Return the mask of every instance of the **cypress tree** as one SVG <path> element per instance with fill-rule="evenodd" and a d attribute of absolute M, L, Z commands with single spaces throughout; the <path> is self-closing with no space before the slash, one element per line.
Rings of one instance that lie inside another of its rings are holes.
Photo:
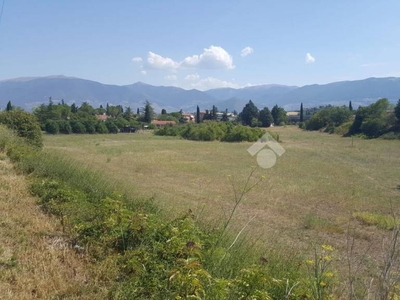
<path fill-rule="evenodd" d="M 352 103 L 353 102 L 349 101 L 349 110 L 352 111 L 353 111 Z"/>
<path fill-rule="evenodd" d="M 200 111 L 199 106 L 197 106 L 196 117 L 196 123 L 200 123 Z"/>
<path fill-rule="evenodd" d="M 11 101 L 10 100 L 7 104 L 6 109 L 6 111 L 11 111 L 12 109 Z"/>
<path fill-rule="evenodd" d="M 300 113 L 300 122 L 303 122 L 304 120 L 304 118 L 303 105 L 301 102 Z"/>

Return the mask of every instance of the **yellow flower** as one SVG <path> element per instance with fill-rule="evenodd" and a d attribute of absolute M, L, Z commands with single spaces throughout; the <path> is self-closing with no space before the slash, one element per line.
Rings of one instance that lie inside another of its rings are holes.
<path fill-rule="evenodd" d="M 320 285 L 321 287 L 325 287 L 326 285 L 326 283 L 322 281 L 321 281 Z"/>
<path fill-rule="evenodd" d="M 325 275 L 327 277 L 333 277 L 333 273 L 331 272 L 326 272 Z"/>
<path fill-rule="evenodd" d="M 330 261 L 331 259 L 331 257 L 329 256 L 324 256 L 324 260 L 326 261 Z"/>
<path fill-rule="evenodd" d="M 333 251 L 333 247 L 329 245 L 324 244 L 321 246 L 323 250 L 329 251 Z"/>
<path fill-rule="evenodd" d="M 314 263 L 314 260 L 308 260 L 307 259 L 306 264 L 311 265 L 315 264 Z"/>

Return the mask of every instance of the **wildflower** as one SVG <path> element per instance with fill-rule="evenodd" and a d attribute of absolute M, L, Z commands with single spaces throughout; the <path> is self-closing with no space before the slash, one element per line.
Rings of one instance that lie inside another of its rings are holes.
<path fill-rule="evenodd" d="M 333 247 L 329 245 L 324 244 L 321 246 L 323 250 L 329 251 L 333 251 Z"/>
<path fill-rule="evenodd" d="M 321 287 L 325 287 L 326 285 L 327 284 L 323 281 L 321 281 L 320 284 Z"/>
<path fill-rule="evenodd" d="M 329 277 L 333 277 L 333 273 L 331 272 L 327 272 L 326 271 L 325 276 L 329 278 Z"/>
<path fill-rule="evenodd" d="M 265 179 L 266 178 L 264 174 L 263 176 L 262 174 L 261 179 Z"/>
<path fill-rule="evenodd" d="M 330 261 L 332 259 L 331 256 L 327 256 L 329 255 L 325 256 L 324 257 L 325 262 L 326 261 Z"/>
<path fill-rule="evenodd" d="M 314 260 L 308 260 L 307 259 L 306 264 L 311 265 L 315 264 L 314 263 Z"/>

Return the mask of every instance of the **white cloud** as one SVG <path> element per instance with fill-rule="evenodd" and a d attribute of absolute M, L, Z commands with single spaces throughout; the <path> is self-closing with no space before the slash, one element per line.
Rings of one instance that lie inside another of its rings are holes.
<path fill-rule="evenodd" d="M 227 81 L 212 77 L 208 77 L 202 79 L 195 83 L 190 84 L 192 88 L 195 88 L 201 90 L 206 90 L 216 88 L 224 88 L 228 87 L 233 88 L 238 88 L 239 86 L 232 82 Z"/>
<path fill-rule="evenodd" d="M 193 81 L 196 80 L 197 80 L 201 77 L 197 74 L 190 74 L 191 75 L 187 75 L 185 78 L 185 80 Z"/>
<path fill-rule="evenodd" d="M 135 57 L 131 60 L 134 62 L 142 62 L 142 58 L 140 57 Z"/>
<path fill-rule="evenodd" d="M 248 55 L 253 53 L 254 51 L 254 49 L 250 47 L 245 47 L 245 48 L 241 50 L 241 56 L 244 57 Z"/>
<path fill-rule="evenodd" d="M 177 76 L 175 75 L 167 75 L 169 76 L 165 76 L 164 79 L 167 80 L 173 81 L 177 80 Z"/>
<path fill-rule="evenodd" d="M 143 69 L 140 73 L 143 75 L 146 75 L 148 73 L 144 70 Z"/>
<path fill-rule="evenodd" d="M 316 61 L 314 57 L 309 53 L 307 53 L 306 56 L 305 60 L 307 64 L 310 64 L 315 62 Z"/>
<path fill-rule="evenodd" d="M 226 50 L 221 47 L 212 45 L 210 48 L 205 48 L 203 53 L 199 55 L 195 55 L 187 57 L 180 63 L 181 66 L 189 68 L 214 69 L 234 69 L 233 61 L 232 57 Z"/>
<path fill-rule="evenodd" d="M 179 67 L 179 63 L 171 59 L 172 58 L 163 57 L 160 55 L 156 54 L 152 52 L 148 52 L 147 65 L 149 68 L 160 69 L 167 69 L 174 70 L 178 68 Z"/>

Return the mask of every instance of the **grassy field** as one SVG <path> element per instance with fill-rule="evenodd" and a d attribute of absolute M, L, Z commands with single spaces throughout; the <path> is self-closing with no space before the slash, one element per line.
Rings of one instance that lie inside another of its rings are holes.
<path fill-rule="evenodd" d="M 354 218 L 356 212 L 372 213 L 383 217 L 394 211 L 398 214 L 400 207 L 400 192 L 397 187 L 400 183 L 400 141 L 368 140 L 345 138 L 318 132 L 306 132 L 294 127 L 270 129 L 280 135 L 281 144 L 286 151 L 277 161 L 276 165 L 269 169 L 257 168 L 256 158 L 251 156 L 246 150 L 252 143 L 195 142 L 169 137 L 154 136 L 149 132 L 112 135 L 58 135 L 45 137 L 45 150 L 57 151 L 99 171 L 132 196 L 153 197 L 164 213 L 172 216 L 191 209 L 200 219 L 208 224 L 217 224 L 226 219 L 234 204 L 234 190 L 240 191 L 254 169 L 250 184 L 263 180 L 247 194 L 236 213 L 231 228 L 235 233 L 251 219 L 246 231 L 247 235 L 266 245 L 280 243 L 304 249 L 313 242 L 332 244 L 340 253 L 345 253 L 351 227 L 357 243 L 357 250 L 360 254 L 367 249 L 369 254 L 377 260 L 381 259 L 382 240 L 388 232 Z"/>

